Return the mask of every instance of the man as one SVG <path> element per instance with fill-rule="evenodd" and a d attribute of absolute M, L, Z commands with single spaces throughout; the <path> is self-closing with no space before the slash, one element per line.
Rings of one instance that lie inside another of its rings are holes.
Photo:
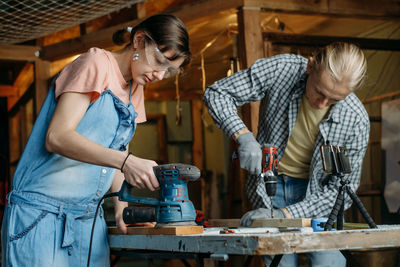
<path fill-rule="evenodd" d="M 273 144 L 277 149 L 280 162 L 276 196 L 273 199 L 274 217 L 298 218 L 303 217 L 328 217 L 335 201 L 340 183 L 329 174 L 324 173 L 319 148 L 328 142 L 333 145 L 345 147 L 348 151 L 352 172 L 346 176 L 354 192 L 359 185 L 362 162 L 368 143 L 370 125 L 368 115 L 360 101 L 353 92 L 362 85 L 366 71 L 366 60 L 361 50 L 355 45 L 346 43 L 334 43 L 321 49 L 308 59 L 301 56 L 285 54 L 257 60 L 251 67 L 219 81 L 208 87 L 204 94 L 203 99 L 216 123 L 224 132 L 238 142 L 240 166 L 249 171 L 250 176 L 247 182 L 247 195 L 255 209 L 245 214 L 241 220 L 242 225 L 249 226 L 255 218 L 269 218 L 271 204 L 265 190 L 264 184 L 256 178 L 261 171 L 261 151 L 260 144 Z M 237 106 L 261 99 L 258 134 L 256 140 L 246 127 L 237 114 Z M 309 258 L 313 266 L 345 266 L 345 260 L 339 251 L 310 253 Z M 280 266 L 296 266 L 298 261 L 295 254 L 283 256 Z M 349 196 L 345 197 L 345 209 L 349 208 L 352 202 Z M 266 256 L 263 261 L 269 261 Z"/>

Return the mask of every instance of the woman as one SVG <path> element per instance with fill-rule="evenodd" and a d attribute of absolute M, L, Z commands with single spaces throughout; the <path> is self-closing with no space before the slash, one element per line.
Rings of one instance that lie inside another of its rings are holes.
<path fill-rule="evenodd" d="M 155 190 L 159 185 L 153 171 L 154 161 L 139 158 L 127 152 L 127 147 L 134 133 L 137 123 L 145 121 L 143 97 L 143 85 L 177 73 L 181 67 L 189 63 L 190 59 L 189 43 L 187 29 L 181 21 L 172 15 L 156 15 L 144 21 L 130 31 L 130 43 L 119 52 L 110 52 L 94 47 L 65 67 L 53 83 L 49 93 L 38 117 L 16 171 L 13 180 L 12 190 L 7 197 L 9 201 L 5 213 L 2 230 L 2 256 L 3 266 L 81 266 L 86 264 L 91 230 L 96 206 L 104 194 L 110 189 L 114 192 L 119 190 L 124 179 L 134 187 Z M 101 210 L 94 231 L 90 266 L 109 266 L 109 251 L 106 225 Z M 126 226 L 122 219 L 122 210 L 128 204 L 114 199 L 116 223 L 122 232 L 126 234 Z M 123 32 L 118 31 L 114 37 L 119 40 Z"/>

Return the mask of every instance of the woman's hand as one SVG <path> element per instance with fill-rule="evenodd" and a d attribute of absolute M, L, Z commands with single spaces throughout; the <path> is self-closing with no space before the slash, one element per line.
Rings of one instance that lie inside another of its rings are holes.
<path fill-rule="evenodd" d="M 115 217 L 116 225 L 120 231 L 121 233 L 126 234 L 127 234 L 127 224 L 125 224 L 123 220 L 122 211 L 116 211 L 115 213 Z"/>
<path fill-rule="evenodd" d="M 124 165 L 122 170 L 124 174 L 126 181 L 134 187 L 137 188 L 142 189 L 146 188 L 153 191 L 159 188 L 159 183 L 154 173 L 153 167 L 157 165 L 156 161 L 148 160 L 136 157 L 134 155 L 130 154 L 127 159 Z"/>

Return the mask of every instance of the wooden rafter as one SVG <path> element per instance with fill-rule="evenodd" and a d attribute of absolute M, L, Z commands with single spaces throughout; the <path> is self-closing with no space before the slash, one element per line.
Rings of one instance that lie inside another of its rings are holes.
<path fill-rule="evenodd" d="M 397 0 L 384 0 L 380 1 L 372 0 L 357 1 L 349 0 L 329 0 L 309 1 L 287 0 L 244 0 L 244 6 L 251 7 L 256 7 L 266 11 L 292 12 L 296 13 L 319 14 L 323 15 L 360 17 L 379 18 L 399 18 L 400 8 Z"/>
<path fill-rule="evenodd" d="M 38 46 L 15 45 L 14 45 L 0 45 L 0 59 L 5 60 L 13 60 L 30 61 L 35 60 L 39 57 L 35 56 L 38 55 L 41 48 Z"/>
<path fill-rule="evenodd" d="M 17 92 L 14 87 L 13 85 L 0 85 L 0 97 L 13 97 L 17 96 Z"/>
<path fill-rule="evenodd" d="M 76 38 L 65 41 L 52 45 L 43 48 L 40 54 L 41 59 L 52 61 L 55 60 L 85 52 L 91 47 L 110 48 L 115 47 L 111 37 L 114 32 L 122 28 L 137 24 L 145 18 L 130 21 L 98 31 Z M 188 4 L 181 7 L 168 13 L 175 15 L 185 22 L 208 15 L 217 13 L 221 11 L 237 8 L 243 4 L 243 0 L 233 0 L 229 1 L 221 0 L 209 0 L 205 1 L 201 1 Z"/>
<path fill-rule="evenodd" d="M 16 94 L 13 96 L 9 96 L 8 99 L 8 110 L 10 110 L 18 101 L 20 97 L 22 97 L 34 81 L 34 68 L 33 64 L 29 63 L 27 63 L 21 71 L 14 82 L 14 83 L 11 89 Z"/>
<path fill-rule="evenodd" d="M 349 42 L 358 44 L 362 49 L 384 50 L 395 51 L 400 51 L 400 40 L 381 39 L 369 38 L 344 37 L 336 36 L 317 36 L 297 34 L 275 33 L 264 33 L 263 36 L 265 40 L 274 44 L 283 45 L 296 45 L 301 46 L 303 45 L 308 46 L 311 44 L 314 46 L 323 46 L 336 41 L 345 42 Z"/>

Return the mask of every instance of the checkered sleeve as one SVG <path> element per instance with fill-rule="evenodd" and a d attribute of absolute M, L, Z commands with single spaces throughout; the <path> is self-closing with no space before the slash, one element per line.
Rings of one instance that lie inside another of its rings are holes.
<path fill-rule="evenodd" d="M 207 107 L 217 126 L 220 128 L 230 137 L 240 130 L 246 127 L 245 125 L 238 115 L 237 111 L 237 107 L 253 101 L 256 101 L 262 99 L 274 83 L 276 69 L 279 61 L 276 57 L 258 59 L 250 68 L 237 72 L 231 76 L 218 81 L 206 88 L 206 89 L 203 95 L 203 101 Z"/>
<path fill-rule="evenodd" d="M 334 128 L 335 132 L 334 133 L 335 136 L 343 135 L 347 136 L 344 145 L 347 149 L 352 171 L 351 173 L 344 176 L 349 182 L 350 187 L 355 193 L 359 185 L 363 159 L 368 145 L 370 126 L 368 116 L 365 111 L 360 107 L 359 111 L 363 116 L 357 116 L 359 120 L 354 123 L 344 123 L 340 127 Z M 323 174 L 320 172 L 316 174 L 317 177 L 311 177 L 311 179 L 316 179 L 320 182 L 310 183 L 309 193 L 304 200 L 289 206 L 287 208 L 291 215 L 296 218 L 301 217 L 325 217 L 329 215 L 335 203 L 340 183 L 339 179 L 333 179 L 333 176 L 324 176 L 329 179 L 327 183 L 323 183 Z M 345 210 L 351 206 L 352 201 L 349 195 L 345 193 Z M 317 164 L 322 166 L 321 158 L 319 157 Z M 351 121 L 355 118 L 353 114 L 353 118 L 349 116 L 348 121 Z"/>

